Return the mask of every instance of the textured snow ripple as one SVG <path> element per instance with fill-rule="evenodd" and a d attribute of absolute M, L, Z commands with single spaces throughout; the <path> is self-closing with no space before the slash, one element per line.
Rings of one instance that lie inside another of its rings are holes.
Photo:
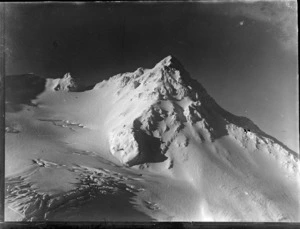
<path fill-rule="evenodd" d="M 79 208 L 81 204 L 97 198 L 102 195 L 114 195 L 123 192 L 133 193 L 134 194 L 143 190 L 141 187 L 130 184 L 130 181 L 134 181 L 132 177 L 127 177 L 119 173 L 100 168 L 92 168 L 84 166 L 76 165 L 69 167 L 52 162 L 40 159 L 36 159 L 32 161 L 39 167 L 43 167 L 55 169 L 61 167 L 66 169 L 73 173 L 78 174 L 79 178 L 75 189 L 59 194 L 55 194 L 51 195 L 42 193 L 36 190 L 34 183 L 30 183 L 28 179 L 30 176 L 21 176 L 11 177 L 6 179 L 6 202 L 9 208 L 21 216 L 23 221 L 36 221 L 51 220 L 55 219 L 55 213 L 63 209 L 74 209 Z M 39 168 L 36 168 L 34 172 L 38 172 Z"/>

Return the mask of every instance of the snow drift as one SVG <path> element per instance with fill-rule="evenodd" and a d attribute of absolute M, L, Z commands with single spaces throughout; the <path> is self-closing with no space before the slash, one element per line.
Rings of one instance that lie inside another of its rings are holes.
<path fill-rule="evenodd" d="M 90 90 L 83 90 L 67 73 L 63 79 L 40 80 L 44 88 L 33 93 L 34 105 L 20 101 L 15 102 L 26 104 L 21 111 L 8 113 L 6 123 L 7 132 L 6 137 L 6 174 L 8 186 L 6 207 L 9 219 L 32 220 L 102 220 L 106 206 L 91 204 L 101 200 L 111 192 L 118 196 L 119 203 L 126 203 L 133 208 L 123 220 L 155 220 L 232 221 L 299 221 L 299 172 L 298 167 L 299 155 L 274 138 L 263 132 L 249 118 L 236 116 L 221 108 L 198 81 L 194 80 L 175 57 L 169 56 L 158 63 L 151 69 L 138 68 L 135 72 L 119 74 L 97 84 Z M 39 200 L 38 204 L 17 192 L 28 186 L 33 200 Z M 120 206 L 111 211 L 111 221 L 120 219 Z M 63 213 L 66 208 L 74 209 L 67 213 Z M 55 198 L 60 204 L 53 205 Z M 91 197 L 87 198 L 87 193 L 93 193 Z M 32 209 L 38 205 L 37 210 Z M 106 184 L 104 190 L 102 184 Z"/>

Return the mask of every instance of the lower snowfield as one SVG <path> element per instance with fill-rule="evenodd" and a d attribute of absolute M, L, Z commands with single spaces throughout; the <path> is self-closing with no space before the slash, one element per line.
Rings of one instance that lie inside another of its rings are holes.
<path fill-rule="evenodd" d="M 186 193 L 188 198 L 182 198 L 181 202 L 188 206 L 192 206 L 194 199 L 189 196 L 196 194 L 187 185 L 181 186 L 182 182 L 173 181 L 165 176 L 123 166 L 109 151 L 107 135 L 103 125 L 107 115 L 107 111 L 114 107 L 106 93 L 104 90 L 100 91 L 89 91 L 82 93 L 74 93 L 47 91 L 36 100 L 37 107 L 24 105 L 22 111 L 15 112 L 6 114 L 6 194 L 5 213 L 6 221 L 30 220 L 35 221 L 47 220 L 58 221 L 151 221 L 156 218 L 161 220 L 184 219 L 189 216 L 188 212 L 181 211 L 182 215 L 176 218 L 164 206 L 160 206 L 159 201 L 173 202 L 180 193 Z M 108 101 L 99 106 L 98 101 Z M 158 195 L 164 193 L 165 197 Z"/>
<path fill-rule="evenodd" d="M 196 102 L 198 95 L 185 96 L 185 91 L 179 86 L 176 90 L 176 98 L 159 98 L 170 93 L 172 88 L 152 87 L 149 76 L 145 81 L 127 83 L 125 76 L 117 76 L 110 80 L 97 84 L 93 90 L 81 92 L 57 91 L 48 88 L 32 102 L 35 106 L 24 105 L 21 110 L 6 113 L 6 142 L 5 146 L 6 158 L 5 167 L 6 187 L 5 220 L 10 221 L 29 220 L 38 221 L 217 221 L 299 221 L 299 186 L 298 155 L 282 146 L 273 139 L 259 133 L 253 126 L 248 130 L 224 112 L 227 120 Z M 125 84 L 121 91 L 116 79 Z M 147 71 L 139 73 L 137 69 L 137 74 L 148 74 Z M 158 82 L 165 80 L 152 78 Z"/>

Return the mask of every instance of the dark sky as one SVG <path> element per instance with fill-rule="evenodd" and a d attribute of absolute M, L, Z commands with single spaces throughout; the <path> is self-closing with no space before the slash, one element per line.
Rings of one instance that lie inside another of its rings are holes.
<path fill-rule="evenodd" d="M 52 4 L 40 3 L 36 4 L 22 3 L 6 4 L 6 75 L 27 73 L 31 72 L 46 77 L 58 78 L 69 72 L 75 77 L 91 82 L 98 82 L 118 73 L 132 71 L 139 67 L 151 68 L 164 57 L 171 54 L 177 57 L 191 74 L 195 78 L 201 83 L 222 107 L 235 114 L 249 117 L 264 131 L 282 141 L 294 150 L 298 149 L 298 116 L 297 112 L 298 94 L 298 81 L 296 15 L 296 2 L 221 3 L 217 4 L 199 3 L 131 3 Z"/>

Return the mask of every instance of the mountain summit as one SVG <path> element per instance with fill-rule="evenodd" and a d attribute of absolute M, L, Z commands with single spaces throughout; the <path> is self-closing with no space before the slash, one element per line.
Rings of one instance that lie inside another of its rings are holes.
<path fill-rule="evenodd" d="M 158 67 L 158 68 L 161 67 L 169 67 L 175 69 L 176 69 L 185 73 L 187 73 L 185 69 L 184 68 L 184 67 L 181 63 L 176 57 L 170 55 L 166 57 L 156 64 L 155 68 Z"/>
<path fill-rule="evenodd" d="M 163 161 L 163 159 L 172 158 L 166 154 L 172 143 L 178 138 L 184 138 L 188 142 L 192 136 L 194 141 L 205 143 L 214 141 L 226 136 L 230 137 L 244 148 L 252 150 L 265 149 L 276 157 L 292 157 L 297 161 L 298 155 L 290 150 L 280 142 L 264 133 L 251 121 L 248 118 L 236 116 L 222 109 L 206 91 L 201 84 L 191 78 L 189 74 L 178 60 L 172 56 L 168 56 L 162 60 L 152 69 L 145 69 L 139 68 L 135 72 L 116 75 L 107 82 L 107 86 L 113 84 L 117 85 L 116 97 L 119 101 L 123 101 L 122 110 L 122 121 L 120 120 L 118 125 L 110 124 L 111 129 L 109 139 L 111 153 L 118 158 L 121 162 L 130 166 L 147 163 Z M 129 108 L 134 106 L 139 107 L 139 103 L 144 105 L 137 110 Z M 291 170 L 294 166 L 293 162 L 288 166 Z M 173 164 L 173 160 L 169 159 L 170 164 Z M 150 145 L 145 148 L 145 143 Z"/>

